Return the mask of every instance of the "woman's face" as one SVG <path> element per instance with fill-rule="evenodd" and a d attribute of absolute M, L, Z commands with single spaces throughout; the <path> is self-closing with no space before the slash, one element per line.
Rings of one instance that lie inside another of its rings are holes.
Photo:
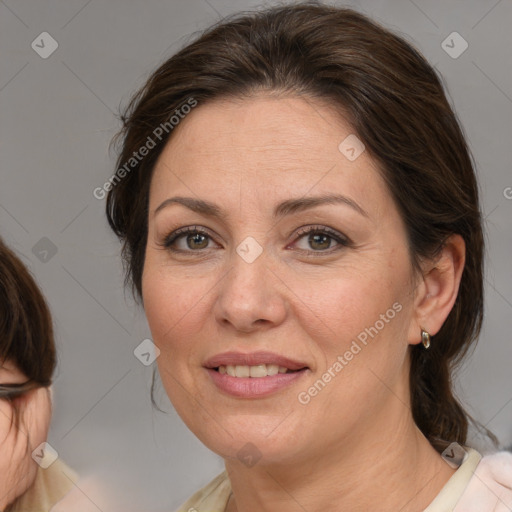
<path fill-rule="evenodd" d="M 142 283 L 144 306 L 154 341 L 160 350 L 158 365 L 163 384 L 174 406 L 187 425 L 208 447 L 225 457 L 262 457 L 262 462 L 294 461 L 340 446 L 385 425 L 384 418 L 399 418 L 408 412 L 408 342 L 413 341 L 413 276 L 403 222 L 386 186 L 367 151 L 361 150 L 351 128 L 329 106 L 311 100 L 257 96 L 239 101 L 217 101 L 197 106 L 179 125 L 156 164 L 150 192 L 147 245 Z M 173 233 L 181 227 L 191 230 L 174 239 Z M 331 202 L 315 199 L 340 196 Z"/>
<path fill-rule="evenodd" d="M 51 413 L 51 402 L 48 388 L 36 388 L 14 399 L 12 404 L 4 399 L 0 399 L 0 511 L 4 508 L 27 490 L 33 483 L 38 466 L 32 457 L 32 451 L 47 439 Z M 8 361 L 0 366 L 0 384 L 22 384 L 29 379 L 15 366 Z M 17 426 L 13 418 L 15 406 L 19 413 L 19 423 Z"/>

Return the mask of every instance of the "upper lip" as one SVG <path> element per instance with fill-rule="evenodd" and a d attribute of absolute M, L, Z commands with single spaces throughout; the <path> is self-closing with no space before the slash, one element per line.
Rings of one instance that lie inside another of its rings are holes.
<path fill-rule="evenodd" d="M 265 364 L 272 364 L 284 367 L 290 370 L 299 370 L 307 367 L 307 365 L 303 363 L 275 353 L 263 351 L 256 352 L 249 353 L 235 352 L 227 352 L 216 355 L 209 359 L 204 363 L 204 367 L 212 369 L 221 366 L 225 366 L 230 365 L 235 366 L 239 365 L 248 366 L 255 366 Z"/>

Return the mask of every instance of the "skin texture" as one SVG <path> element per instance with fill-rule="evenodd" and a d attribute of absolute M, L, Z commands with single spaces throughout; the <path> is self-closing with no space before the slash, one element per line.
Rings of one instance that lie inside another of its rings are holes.
<path fill-rule="evenodd" d="M 13 410 L 13 405 L 5 400 L 0 400 L 0 510 L 2 510 L 28 489 L 34 481 L 38 466 L 31 456 L 33 450 L 47 439 L 51 413 L 51 400 L 49 388 L 37 388 L 15 399 L 15 403 L 21 415 L 21 420 L 18 429 L 15 424 L 11 425 Z M 28 378 L 11 363 L 5 362 L 0 368 L 0 383 L 5 384 L 24 383 Z"/>
<path fill-rule="evenodd" d="M 352 510 L 408 511 L 423 510 L 453 473 L 416 427 L 411 416 L 408 384 L 409 346 L 420 342 L 421 327 L 436 335 L 455 301 L 464 262 L 464 243 L 458 235 L 451 238 L 438 260 L 425 262 L 421 276 L 412 271 L 403 222 L 376 165 L 366 151 L 350 162 L 337 147 L 353 130 L 329 106 L 309 98 L 258 95 L 240 100 L 219 100 L 199 106 L 180 123 L 157 162 L 151 183 L 146 256 L 142 283 L 144 307 L 153 337 L 162 354 L 157 360 L 162 382 L 175 408 L 192 432 L 207 446 L 225 459 L 234 494 L 227 509 L 241 511 Z M 270 351 L 303 362 L 309 369 L 290 386 L 264 399 L 233 398 L 217 390 L 203 366 L 208 358 L 225 351 Z M 353 341 L 398 302 L 401 309 L 308 404 L 301 404 L 296 397 L 314 384 L 350 347 Z M 275 205 L 288 199 L 340 193 L 355 201 L 367 216 L 344 204 L 329 204 L 290 214 L 276 221 L 271 215 Z M 224 219 L 205 216 L 176 203 L 155 211 L 162 202 L 175 195 L 213 201 L 227 213 Z M 170 233 L 183 226 L 201 226 L 209 231 L 207 239 L 187 245 L 187 235 L 174 242 L 181 254 L 162 246 Z M 313 235 L 297 236 L 297 231 L 305 226 L 329 227 L 351 241 L 346 247 L 329 238 L 315 242 Z M 264 251 L 253 263 L 247 263 L 235 250 L 250 235 Z M 257 447 L 258 463 L 249 468 L 236 454 L 248 442 Z"/>

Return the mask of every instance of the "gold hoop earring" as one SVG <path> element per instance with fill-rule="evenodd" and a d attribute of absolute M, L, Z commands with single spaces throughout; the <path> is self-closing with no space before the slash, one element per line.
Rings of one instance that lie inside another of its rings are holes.
<path fill-rule="evenodd" d="M 431 343 L 431 336 L 428 332 L 423 329 L 421 331 L 421 337 L 422 343 L 425 349 L 427 349 L 430 347 Z"/>

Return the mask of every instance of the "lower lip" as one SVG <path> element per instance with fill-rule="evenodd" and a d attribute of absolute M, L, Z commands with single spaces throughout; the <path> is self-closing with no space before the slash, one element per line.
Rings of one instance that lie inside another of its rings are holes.
<path fill-rule="evenodd" d="M 230 395 L 243 398 L 258 398 L 267 396 L 277 392 L 285 388 L 302 377 L 303 377 L 307 370 L 305 369 L 295 372 L 257 378 L 242 378 L 229 376 L 228 374 L 222 374 L 212 368 L 207 370 L 215 385 L 222 391 Z"/>

